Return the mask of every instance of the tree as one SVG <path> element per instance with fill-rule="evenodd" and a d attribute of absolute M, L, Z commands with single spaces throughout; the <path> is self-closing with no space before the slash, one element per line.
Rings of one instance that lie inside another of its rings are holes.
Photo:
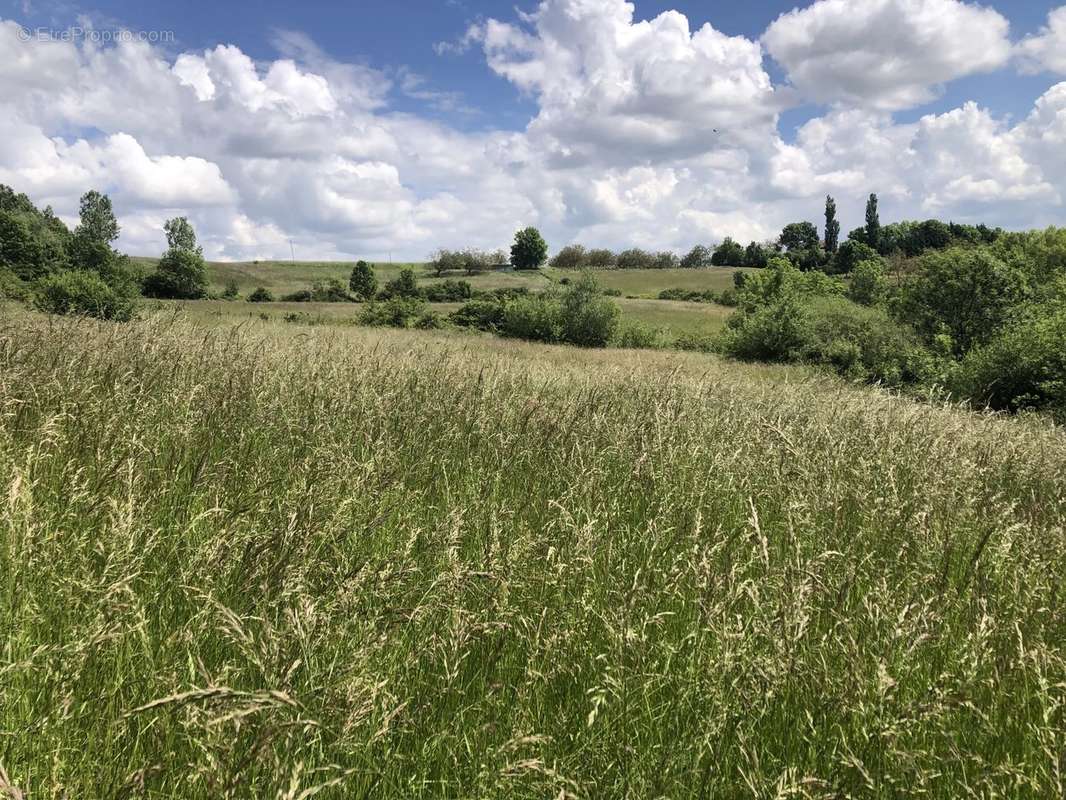
<path fill-rule="evenodd" d="M 827 196 L 825 208 L 825 236 L 824 243 L 825 251 L 831 255 L 835 253 L 838 247 L 840 228 L 840 224 L 836 217 L 836 205 L 835 201 L 831 196 Z"/>
<path fill-rule="evenodd" d="M 414 271 L 409 268 L 404 268 L 398 277 L 386 282 L 383 292 L 384 297 L 387 299 L 395 297 L 416 298 L 420 298 L 421 294 Z"/>
<path fill-rule="evenodd" d="M 880 261 L 880 256 L 873 248 L 862 242 L 850 239 L 841 244 L 833 260 L 833 272 L 840 274 L 851 273 L 860 262 L 874 260 Z"/>
<path fill-rule="evenodd" d="M 377 292 L 378 282 L 372 266 L 364 260 L 358 260 L 350 275 L 349 286 L 350 290 L 355 296 L 364 300 L 371 300 Z"/>
<path fill-rule="evenodd" d="M 196 235 L 186 217 L 177 217 L 166 221 L 163 227 L 169 247 L 161 258 L 155 272 L 146 277 L 141 288 L 146 296 L 167 299 L 199 299 L 207 296 L 208 283 L 206 269 L 201 249 L 196 243 Z"/>
<path fill-rule="evenodd" d="M 168 249 L 174 251 L 178 250 L 202 255 L 202 249 L 197 244 L 195 231 L 186 217 L 176 217 L 165 222 L 164 229 L 168 245 Z"/>
<path fill-rule="evenodd" d="M 683 268 L 698 268 L 705 267 L 711 264 L 711 251 L 703 245 L 697 243 L 681 260 L 679 265 Z"/>
<path fill-rule="evenodd" d="M 581 244 L 573 244 L 563 247 L 551 260 L 551 266 L 560 269 L 578 269 L 585 266 L 586 258 L 586 250 Z"/>
<path fill-rule="evenodd" d="M 120 227 L 114 214 L 111 202 L 108 196 L 91 189 L 80 198 L 80 223 L 74 234 L 90 241 L 109 244 L 119 237 Z"/>
<path fill-rule="evenodd" d="M 896 313 L 930 341 L 943 334 L 950 336 L 952 349 L 958 356 L 994 336 L 1026 294 L 1025 280 L 1021 273 L 986 251 L 979 249 L 950 248 L 925 254 L 920 260 L 918 272 L 903 285 Z"/>
<path fill-rule="evenodd" d="M 739 266 L 743 265 L 745 253 L 744 248 L 730 237 L 726 237 L 713 253 L 711 260 L 712 265 L 717 266 Z"/>
<path fill-rule="evenodd" d="M 777 242 L 789 253 L 817 248 L 819 244 L 819 236 L 816 226 L 812 223 L 805 221 L 787 224 L 784 228 Z"/>
<path fill-rule="evenodd" d="M 762 246 L 758 242 L 752 241 L 745 250 L 743 266 L 747 267 L 758 268 L 766 267 L 768 262 L 770 253 L 767 248 Z"/>
<path fill-rule="evenodd" d="M 880 258 L 858 262 L 852 274 L 852 278 L 847 291 L 847 297 L 860 305 L 871 306 L 878 305 L 886 298 L 888 287 L 884 264 Z"/>
<path fill-rule="evenodd" d="M 867 203 L 865 216 L 866 220 L 865 233 L 866 244 L 878 251 L 881 239 L 880 233 L 881 229 L 878 210 L 878 199 L 876 194 L 871 193 Z"/>
<path fill-rule="evenodd" d="M 516 233 L 514 243 L 511 248 L 511 264 L 518 270 L 537 269 L 546 261 L 548 249 L 547 245 L 540 233 L 535 227 L 528 227 Z"/>

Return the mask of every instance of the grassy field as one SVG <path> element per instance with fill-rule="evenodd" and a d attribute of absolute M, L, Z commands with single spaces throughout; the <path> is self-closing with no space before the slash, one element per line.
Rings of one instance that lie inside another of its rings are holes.
<path fill-rule="evenodd" d="M 197 323 L 226 324 L 248 320 L 261 320 L 264 315 L 270 320 L 279 321 L 290 315 L 297 315 L 300 322 L 311 324 L 338 325 L 355 325 L 362 305 L 347 303 L 255 303 L 204 300 L 200 301 L 145 301 L 144 308 L 149 315 L 179 311 Z M 676 334 L 692 333 L 711 334 L 721 331 L 733 309 L 711 304 L 617 298 L 612 298 L 622 310 L 623 318 L 635 319 Z M 429 306 L 443 316 L 460 307 L 460 303 L 434 303 Z"/>
<path fill-rule="evenodd" d="M 0 321 L 0 779 L 29 798 L 152 797 L 210 798 L 993 797 L 1061 797 L 1066 787 L 1066 621 L 1062 591 L 1066 574 L 1066 434 L 1048 424 L 984 417 L 911 402 L 792 369 L 738 366 L 693 353 L 586 351 L 451 334 L 295 326 L 257 320 L 211 327 L 160 317 L 123 326 L 52 320 L 16 313 Z"/>
<path fill-rule="evenodd" d="M 208 262 L 208 274 L 213 291 L 220 291 L 231 281 L 236 281 L 241 293 L 246 294 L 261 285 L 277 294 L 290 293 L 307 287 L 316 280 L 339 279 L 346 285 L 354 264 L 341 262 L 308 262 L 263 261 L 259 262 Z M 709 290 L 720 291 L 733 285 L 733 268 L 709 268 L 696 270 L 677 269 L 667 270 L 596 270 L 595 275 L 604 288 L 618 289 L 626 295 L 654 299 L 662 289 L 674 288 L 700 291 Z M 447 278 L 467 280 L 477 289 L 488 290 L 499 288 L 527 287 L 536 291 L 564 278 L 575 276 L 573 271 L 547 268 L 533 272 L 491 272 L 470 276 L 460 273 L 450 273 L 438 279 L 425 264 L 374 264 L 380 284 L 395 277 L 405 268 L 413 268 L 421 282 L 433 283 Z M 145 270 L 153 267 L 157 259 L 134 258 Z"/>

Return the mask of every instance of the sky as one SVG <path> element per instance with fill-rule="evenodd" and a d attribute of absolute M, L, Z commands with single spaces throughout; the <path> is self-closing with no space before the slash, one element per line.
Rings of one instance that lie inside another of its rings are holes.
<path fill-rule="evenodd" d="M 163 221 L 179 214 L 193 221 L 209 258 L 228 260 L 279 258 L 421 260 L 439 247 L 506 247 L 517 228 L 536 224 L 555 250 L 567 243 L 686 251 L 695 243 L 772 238 L 790 221 L 821 222 L 826 194 L 836 197 L 844 232 L 862 224 L 866 197 L 878 193 L 883 222 L 934 217 L 1018 229 L 1066 224 L 1066 6 L 1028 0 L 977 4 L 960 0 L 822 0 L 798 5 L 768 0 L 523 0 L 515 5 L 479 0 L 393 0 L 389 3 L 272 0 L 211 2 L 0 0 L 0 180 L 74 223 L 79 195 L 92 187 L 111 195 L 122 227 L 119 249 L 141 256 L 163 251 Z"/>

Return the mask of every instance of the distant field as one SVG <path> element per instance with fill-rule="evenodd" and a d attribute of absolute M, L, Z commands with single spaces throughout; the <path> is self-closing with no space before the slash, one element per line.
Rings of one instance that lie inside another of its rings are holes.
<path fill-rule="evenodd" d="M 213 324 L 231 323 L 251 319 L 263 319 L 284 320 L 287 315 L 299 315 L 299 322 L 315 324 L 340 325 L 356 324 L 361 305 L 352 303 L 257 303 L 203 300 L 199 301 L 145 301 L 145 308 L 154 314 L 181 312 L 193 320 Z M 676 334 L 691 333 L 711 334 L 721 330 L 733 309 L 717 305 L 669 301 L 612 298 L 620 307 L 625 318 L 635 319 L 653 326 L 666 329 Z M 438 303 L 429 305 L 440 314 L 447 314 L 459 307 L 460 303 Z"/>
<path fill-rule="evenodd" d="M 257 262 L 208 262 L 209 279 L 214 291 L 221 291 L 229 281 L 236 281 L 240 291 L 246 294 L 260 285 L 278 294 L 289 293 L 307 287 L 316 280 L 337 279 L 347 284 L 354 262 L 314 262 L 261 261 Z M 702 269 L 640 270 L 597 270 L 593 273 L 603 287 L 617 289 L 627 295 L 654 299 L 661 290 L 672 288 L 700 291 L 711 290 L 720 291 L 733 285 L 733 268 L 715 268 Z M 511 288 L 525 286 L 535 291 L 577 274 L 573 271 L 548 268 L 532 272 L 491 272 L 470 276 L 460 273 L 450 273 L 438 279 L 424 263 L 375 264 L 374 268 L 381 283 L 397 276 L 402 269 L 408 267 L 414 269 L 419 281 L 432 283 L 447 278 L 467 280 L 478 289 Z M 157 259 L 135 258 L 136 262 L 150 268 Z"/>

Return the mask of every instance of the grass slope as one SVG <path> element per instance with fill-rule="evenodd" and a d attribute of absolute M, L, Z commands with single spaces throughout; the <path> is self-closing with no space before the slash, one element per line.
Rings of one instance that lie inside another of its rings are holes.
<path fill-rule="evenodd" d="M 15 315 L 0 321 L 0 757 L 11 782 L 32 797 L 558 797 L 1062 796 L 1064 785 L 1066 437 L 1058 429 L 923 406 L 791 370 L 739 367 L 692 354 L 573 350 L 459 336 L 249 323 L 209 330 L 155 320 L 116 327 Z"/>

